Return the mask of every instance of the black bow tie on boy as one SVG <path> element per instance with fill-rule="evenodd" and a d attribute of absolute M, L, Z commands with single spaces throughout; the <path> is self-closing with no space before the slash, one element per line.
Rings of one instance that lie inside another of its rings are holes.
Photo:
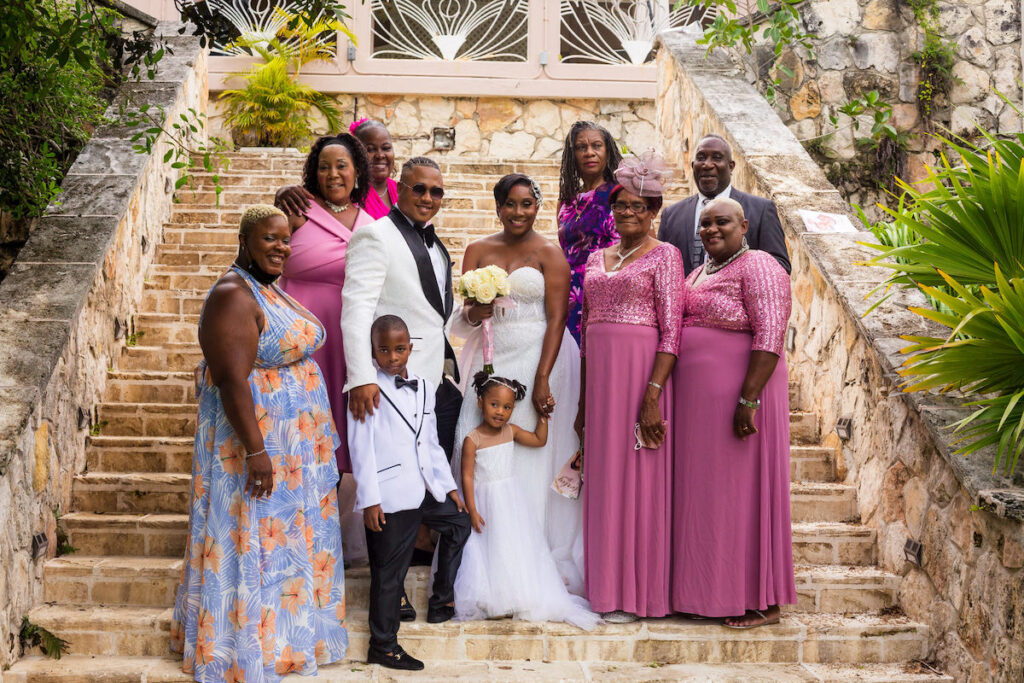
<path fill-rule="evenodd" d="M 407 379 L 400 376 L 395 376 L 395 383 L 396 389 L 400 389 L 406 386 L 410 388 L 414 391 L 418 391 L 418 386 L 419 384 L 418 379 Z"/>

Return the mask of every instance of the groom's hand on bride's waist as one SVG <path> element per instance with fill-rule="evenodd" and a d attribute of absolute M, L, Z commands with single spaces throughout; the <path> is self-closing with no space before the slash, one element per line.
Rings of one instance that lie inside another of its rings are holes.
<path fill-rule="evenodd" d="M 365 421 L 365 416 L 373 414 L 375 409 L 379 407 L 380 401 L 379 389 L 377 384 L 373 383 L 356 387 L 350 390 L 349 395 L 349 407 L 354 419 L 361 422 Z"/>

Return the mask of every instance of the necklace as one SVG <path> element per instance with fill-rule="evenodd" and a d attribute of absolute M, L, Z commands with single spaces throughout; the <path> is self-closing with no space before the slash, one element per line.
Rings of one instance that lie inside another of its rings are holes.
<path fill-rule="evenodd" d="M 613 272 L 618 270 L 626 259 L 641 248 L 646 242 L 646 235 L 645 239 L 635 247 L 623 254 L 621 248 L 621 241 L 618 249 L 616 257 L 618 261 L 611 269 Z"/>
<path fill-rule="evenodd" d="M 345 211 L 350 208 L 350 203 L 346 203 L 342 205 L 335 204 L 326 199 L 322 200 L 330 210 L 334 213 L 340 213 Z"/>
<path fill-rule="evenodd" d="M 731 256 L 723 262 L 719 263 L 713 260 L 709 260 L 705 265 L 705 274 L 710 275 L 721 270 L 734 261 L 746 252 L 749 251 L 749 246 L 744 239 L 744 242 L 740 248 Z"/>

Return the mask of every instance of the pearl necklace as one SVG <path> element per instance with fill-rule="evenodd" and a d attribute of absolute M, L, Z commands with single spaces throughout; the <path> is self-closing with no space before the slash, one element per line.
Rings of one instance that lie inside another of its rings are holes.
<path fill-rule="evenodd" d="M 324 199 L 323 201 L 330 210 L 334 213 L 340 213 L 345 211 L 349 209 L 351 205 L 348 203 L 342 205 L 338 205 L 333 203 L 328 200 Z"/>
<path fill-rule="evenodd" d="M 644 246 L 646 239 L 639 244 L 624 254 L 622 253 L 621 246 L 621 241 L 619 246 L 617 256 L 618 261 L 611 269 L 613 272 L 619 269 L 627 258 Z"/>

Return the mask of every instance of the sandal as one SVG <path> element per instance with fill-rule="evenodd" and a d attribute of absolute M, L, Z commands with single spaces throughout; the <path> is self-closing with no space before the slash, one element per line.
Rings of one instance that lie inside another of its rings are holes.
<path fill-rule="evenodd" d="M 730 624 L 724 621 L 722 623 L 723 626 L 733 629 L 740 630 L 747 630 L 768 625 L 778 624 L 781 618 L 781 614 L 776 615 L 773 619 L 770 620 L 765 613 L 759 610 L 749 610 L 760 617 L 763 620 L 759 623 L 744 625 L 738 625 Z"/>

